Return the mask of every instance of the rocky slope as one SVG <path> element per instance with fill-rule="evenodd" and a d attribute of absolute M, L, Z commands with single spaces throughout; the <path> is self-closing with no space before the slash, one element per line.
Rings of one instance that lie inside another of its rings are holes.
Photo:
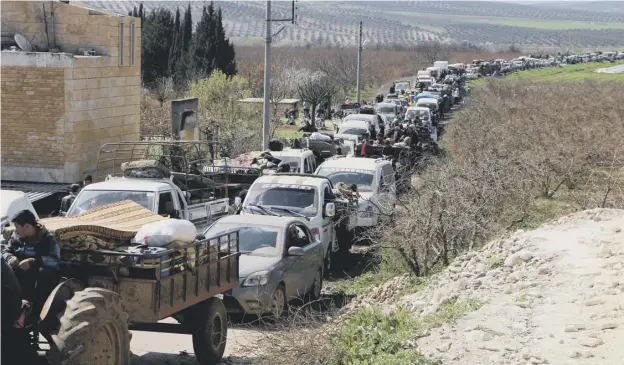
<path fill-rule="evenodd" d="M 418 339 L 418 348 L 425 354 L 442 360 L 445 365 L 460 364 L 519 364 L 586 364 L 621 365 L 624 360 L 624 241 L 624 210 L 595 209 L 570 215 L 530 232 L 520 231 L 492 242 L 478 252 L 471 252 L 455 260 L 451 266 L 433 278 L 431 284 L 418 293 L 401 298 L 393 308 L 403 307 L 424 318 L 435 313 L 442 307 L 469 300 L 481 303 L 481 308 L 460 318 L 456 322 L 432 329 L 426 336 Z M 377 294 L 394 290 L 378 288 Z M 382 298 L 375 298 L 375 303 L 384 302 Z"/>

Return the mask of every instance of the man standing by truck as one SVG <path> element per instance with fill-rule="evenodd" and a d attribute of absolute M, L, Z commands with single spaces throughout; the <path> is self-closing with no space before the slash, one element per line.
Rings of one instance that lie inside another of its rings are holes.
<path fill-rule="evenodd" d="M 38 223 L 33 213 L 28 210 L 21 210 L 11 220 L 15 227 L 15 231 L 2 251 L 2 257 L 14 270 L 22 290 L 23 297 L 33 303 L 33 310 L 37 314 L 45 300 L 56 284 L 60 257 L 60 249 L 55 239 L 44 226 Z"/>

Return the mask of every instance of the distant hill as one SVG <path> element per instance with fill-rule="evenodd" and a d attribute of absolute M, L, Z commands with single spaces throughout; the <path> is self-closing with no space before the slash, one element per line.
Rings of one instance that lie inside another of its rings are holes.
<path fill-rule="evenodd" d="M 547 9 L 562 9 L 578 11 L 586 11 L 619 14 L 624 14 L 624 1 L 560 1 L 556 2 L 533 2 L 529 5 Z"/>
<path fill-rule="evenodd" d="M 568 6 L 562 3 L 521 4 L 498 1 L 390 1 L 301 1 L 297 3 L 297 22 L 295 26 L 285 23 L 286 27 L 273 42 L 278 45 L 355 45 L 358 22 L 363 20 L 365 37 L 371 46 L 392 44 L 411 45 L 426 41 L 435 40 L 458 43 L 462 42 L 495 48 L 504 48 L 513 45 L 527 50 L 541 47 L 562 48 L 585 48 L 624 47 L 624 12 L 618 10 L 624 2 L 569 2 L 575 4 Z M 262 43 L 264 34 L 265 1 L 217 1 L 216 5 L 222 7 L 226 31 L 236 44 Z M 140 1 L 102 1 L 85 1 L 92 5 L 126 14 L 135 6 L 139 7 Z M 274 17 L 286 18 L 290 16 L 290 1 L 272 1 Z M 148 10 L 162 5 L 174 10 L 176 6 L 186 6 L 186 2 L 160 2 L 148 1 L 143 4 Z M 204 2 L 191 2 L 195 22 L 199 20 Z"/>

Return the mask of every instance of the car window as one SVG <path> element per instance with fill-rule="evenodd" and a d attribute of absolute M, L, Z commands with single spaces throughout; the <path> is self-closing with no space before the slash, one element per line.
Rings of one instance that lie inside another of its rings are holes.
<path fill-rule="evenodd" d="M 161 215 L 170 215 L 176 207 L 173 204 L 173 200 L 172 193 L 170 192 L 159 193 L 158 210 L 158 214 Z"/>
<path fill-rule="evenodd" d="M 297 224 L 291 224 L 287 230 L 287 250 L 291 247 L 299 247 L 303 248 L 311 242 L 304 228 Z"/>
<path fill-rule="evenodd" d="M 334 199 L 335 198 L 334 195 L 331 190 L 329 186 L 326 185 L 324 191 L 324 201 L 329 201 Z"/>
<path fill-rule="evenodd" d="M 298 239 L 299 247 L 304 247 L 310 244 L 310 239 L 305 229 L 305 228 L 298 224 L 295 225 Z"/>
<path fill-rule="evenodd" d="M 310 159 L 311 158 L 307 157 L 305 159 L 305 168 L 304 173 L 313 173 L 313 172 Z"/>
<path fill-rule="evenodd" d="M 389 187 L 391 187 L 394 183 L 395 182 L 394 171 L 391 165 L 386 165 L 382 167 L 383 182 Z"/>
<path fill-rule="evenodd" d="M 224 223 L 218 221 L 203 233 L 205 237 L 214 237 L 238 231 L 239 248 L 240 252 L 253 256 L 274 257 L 278 255 L 278 228 L 267 226 L 243 226 L 238 223 Z"/>

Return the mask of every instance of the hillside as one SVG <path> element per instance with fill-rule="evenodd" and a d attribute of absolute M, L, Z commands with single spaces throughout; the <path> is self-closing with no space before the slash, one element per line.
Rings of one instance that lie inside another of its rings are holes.
<path fill-rule="evenodd" d="M 620 364 L 624 354 L 620 345 L 624 339 L 624 329 L 622 322 L 624 315 L 624 278 L 621 274 L 624 263 L 624 210 L 596 209 L 572 214 L 530 232 L 519 231 L 510 236 L 492 241 L 483 249 L 457 258 L 448 269 L 433 278 L 427 289 L 400 299 L 397 308 L 404 308 L 425 318 L 440 312 L 452 310 L 463 303 L 471 303 L 471 308 L 477 310 L 455 321 L 433 329 L 417 341 L 420 351 L 430 357 L 439 359 L 445 364 L 501 364 L 505 363 L 564 364 L 573 359 L 575 364 Z"/>
<path fill-rule="evenodd" d="M 582 8 L 564 8 L 560 5 L 550 7 L 499 2 L 453 1 L 374 1 L 358 2 L 302 1 L 297 3 L 298 20 L 296 26 L 288 25 L 274 42 L 279 45 L 308 45 L 312 44 L 353 45 L 358 22 L 364 21 L 365 38 L 372 44 L 394 44 L 407 45 L 435 39 L 453 42 L 464 42 L 501 48 L 514 45 L 530 49 L 538 47 L 565 48 L 589 48 L 613 46 L 624 46 L 624 13 L 618 11 L 621 2 L 604 2 L 593 11 Z M 226 28 L 231 38 L 238 44 L 262 43 L 266 2 L 258 1 L 221 1 L 217 3 L 223 10 Z M 126 15 L 140 1 L 86 1 L 94 6 L 103 7 Z M 290 1 L 273 1 L 274 17 L 286 18 L 290 16 Z M 175 9 L 175 1 L 163 2 L 145 2 L 144 6 L 150 9 L 158 5 Z M 194 19 L 199 19 L 204 2 L 191 2 Z M 613 11 L 608 11 L 608 3 L 613 3 Z"/>
<path fill-rule="evenodd" d="M 530 5 L 548 9 L 564 9 L 585 11 L 613 13 L 618 14 L 624 14 L 624 1 L 566 1 L 550 2 L 532 2 Z"/>

